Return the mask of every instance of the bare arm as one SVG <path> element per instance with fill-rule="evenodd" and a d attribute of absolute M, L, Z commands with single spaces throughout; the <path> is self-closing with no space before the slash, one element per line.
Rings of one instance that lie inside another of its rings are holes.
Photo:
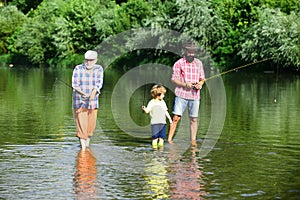
<path fill-rule="evenodd" d="M 172 123 L 172 120 L 168 111 L 165 111 L 166 116 L 169 120 L 170 124 Z"/>
<path fill-rule="evenodd" d="M 205 83 L 205 79 L 201 79 L 199 82 L 194 85 L 195 88 L 199 90 L 202 89 L 203 84 Z"/>
<path fill-rule="evenodd" d="M 194 83 L 187 82 L 183 82 L 177 79 L 172 79 L 172 82 L 176 84 L 178 86 L 186 88 L 192 88 L 193 84 Z"/>
<path fill-rule="evenodd" d="M 150 112 L 143 104 L 142 109 L 145 113 L 149 113 Z"/>

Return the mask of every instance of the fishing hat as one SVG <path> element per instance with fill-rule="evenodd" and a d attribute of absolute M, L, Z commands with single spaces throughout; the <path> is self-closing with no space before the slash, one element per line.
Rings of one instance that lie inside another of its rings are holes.
<path fill-rule="evenodd" d="M 93 60 L 97 59 L 98 55 L 98 53 L 96 51 L 88 50 L 85 54 L 84 56 L 86 60 Z"/>

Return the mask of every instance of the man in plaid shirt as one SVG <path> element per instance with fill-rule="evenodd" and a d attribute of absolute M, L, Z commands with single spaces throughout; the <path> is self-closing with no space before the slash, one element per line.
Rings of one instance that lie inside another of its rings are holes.
<path fill-rule="evenodd" d="M 103 70 L 102 66 L 96 64 L 98 55 L 96 51 L 88 50 L 85 54 L 85 59 L 83 64 L 78 65 L 74 68 L 72 77 L 73 97 L 73 101 L 74 115 L 77 131 L 76 135 L 80 140 L 81 148 L 84 149 L 89 146 L 90 138 L 92 136 L 96 126 L 96 122 L 98 109 L 98 99 L 103 83 Z"/>
<path fill-rule="evenodd" d="M 205 80 L 205 76 L 203 67 L 202 62 L 198 59 L 194 57 L 195 53 L 198 49 L 193 42 L 185 43 L 184 50 L 184 57 L 178 60 L 173 66 L 172 81 L 176 84 L 175 93 L 175 99 L 173 111 L 173 122 L 170 126 L 168 138 L 168 143 L 173 143 L 172 141 L 177 125 L 177 124 L 186 108 L 187 106 L 190 119 L 190 137 L 192 145 L 196 145 L 196 137 L 198 126 L 198 116 L 200 101 L 200 90 L 203 85 Z"/>

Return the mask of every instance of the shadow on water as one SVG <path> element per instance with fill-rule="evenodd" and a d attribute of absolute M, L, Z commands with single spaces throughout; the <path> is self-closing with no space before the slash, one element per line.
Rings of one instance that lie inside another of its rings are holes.
<path fill-rule="evenodd" d="M 57 77 L 70 84 L 72 70 L 45 71 L 40 69 L 20 70 L 0 68 L 0 75 L 0 171 L 0 199 L 83 199 L 88 197 L 92 199 L 242 199 L 246 198 L 263 199 L 299 199 L 300 195 L 300 156 L 300 135 L 298 124 L 300 113 L 300 77 L 292 75 L 281 76 L 276 86 L 272 75 L 234 73 L 223 77 L 227 99 L 227 113 L 223 131 L 214 149 L 203 159 L 199 159 L 199 148 L 191 148 L 183 149 L 179 146 L 166 144 L 164 148 L 156 150 L 151 148 L 151 131 L 144 131 L 147 137 L 139 138 L 126 134 L 115 122 L 111 107 L 111 94 L 121 74 L 107 70 L 104 86 L 100 98 L 100 105 L 96 130 L 91 142 L 91 149 L 84 152 L 80 150 L 79 141 L 75 136 L 76 128 L 73 119 L 71 89 L 56 81 Z M 139 109 L 145 100 L 151 97 L 144 94 L 148 84 L 135 90 L 129 103 L 131 116 L 122 116 L 125 121 L 131 119 L 140 126 L 147 126 L 150 118 Z M 204 87 L 202 94 L 199 129 L 199 147 L 205 135 L 211 116 L 211 104 L 209 92 Z M 170 110 L 172 110 L 174 94 L 168 91 L 166 101 Z M 176 133 L 185 136 L 188 142 L 188 133 Z M 275 91 L 277 95 L 277 103 L 273 102 Z M 174 138 L 179 142 L 180 137 Z M 120 105 L 124 102 L 120 98 Z"/>

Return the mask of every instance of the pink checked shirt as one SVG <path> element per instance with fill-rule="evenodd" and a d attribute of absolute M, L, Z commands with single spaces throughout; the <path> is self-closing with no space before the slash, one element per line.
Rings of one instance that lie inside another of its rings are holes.
<path fill-rule="evenodd" d="M 103 70 L 102 66 L 98 65 L 95 65 L 94 69 L 88 70 L 87 70 L 86 66 L 87 65 L 83 64 L 81 65 L 77 65 L 74 69 L 72 77 L 72 87 L 79 90 L 83 92 L 89 96 L 94 88 L 98 91 L 97 95 L 96 95 L 94 100 L 87 100 L 83 99 L 79 93 L 74 90 L 73 93 L 73 107 L 76 108 L 85 107 L 88 109 L 94 109 L 99 107 L 98 102 L 98 97 L 103 84 Z"/>
<path fill-rule="evenodd" d="M 172 80 L 176 79 L 180 81 L 185 83 L 189 82 L 194 83 L 198 82 L 203 79 L 205 79 L 205 75 L 202 63 L 199 59 L 194 58 L 194 61 L 191 63 L 187 62 L 185 58 L 181 58 L 173 65 L 173 69 Z M 190 99 L 199 100 L 200 98 L 200 90 L 195 90 L 191 88 L 176 86 L 175 91 L 175 95 L 182 98 L 186 99 Z"/>

